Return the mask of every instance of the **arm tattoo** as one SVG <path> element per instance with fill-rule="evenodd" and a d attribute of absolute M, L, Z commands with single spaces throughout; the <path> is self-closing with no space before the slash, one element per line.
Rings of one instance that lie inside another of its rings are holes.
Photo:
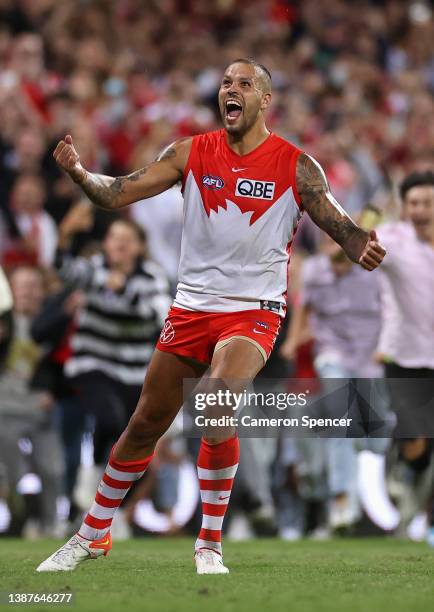
<path fill-rule="evenodd" d="M 324 171 L 316 161 L 306 154 L 302 153 L 297 162 L 296 178 L 297 188 L 304 208 L 315 223 L 332 237 L 337 243 L 341 245 L 348 257 L 353 261 L 357 262 L 369 238 L 369 234 L 357 226 L 338 203 L 332 195 Z"/>
<path fill-rule="evenodd" d="M 80 184 L 83 190 L 92 202 L 103 208 L 110 209 L 115 209 L 120 206 L 119 197 L 124 191 L 125 184 L 128 182 L 135 182 L 148 171 L 149 165 L 126 176 L 118 177 L 114 179 L 108 176 L 86 172 L 85 178 Z"/>
<path fill-rule="evenodd" d="M 107 209 L 116 209 L 123 206 L 128 202 L 126 190 L 128 183 L 136 182 L 152 168 L 161 162 L 173 159 L 177 156 L 178 152 L 177 146 L 191 138 L 184 138 L 168 146 L 157 158 L 154 162 L 128 175 L 115 178 L 97 174 L 93 174 L 86 172 L 83 180 L 80 185 L 89 198 L 97 205 Z M 182 178 L 182 171 L 178 169 L 179 178 Z M 172 172 L 175 169 L 171 168 Z"/>

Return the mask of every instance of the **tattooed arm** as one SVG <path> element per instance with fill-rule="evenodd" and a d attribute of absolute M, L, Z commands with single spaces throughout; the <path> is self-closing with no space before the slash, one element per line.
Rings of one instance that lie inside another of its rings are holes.
<path fill-rule="evenodd" d="M 297 189 L 304 208 L 315 223 L 341 245 L 349 259 L 361 265 L 368 270 L 373 270 L 380 264 L 386 252 L 384 248 L 379 244 L 375 231 L 367 232 L 357 226 L 338 203 L 331 193 L 324 171 L 317 161 L 302 152 L 297 161 L 296 177 Z"/>
<path fill-rule="evenodd" d="M 79 156 L 72 142 L 71 136 L 67 135 L 64 140 L 59 142 L 53 154 L 58 165 L 69 174 L 74 181 L 78 184 L 93 203 L 103 208 L 111 210 L 126 206 L 136 201 L 156 195 L 169 188 L 181 179 L 191 146 L 191 138 L 185 138 L 175 142 L 165 149 L 154 162 L 128 175 L 115 178 L 99 174 L 90 173 L 82 166 Z"/>

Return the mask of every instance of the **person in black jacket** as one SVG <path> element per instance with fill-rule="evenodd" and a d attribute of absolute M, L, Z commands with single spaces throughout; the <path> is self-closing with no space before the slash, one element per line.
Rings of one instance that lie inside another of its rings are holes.
<path fill-rule="evenodd" d="M 17 485 L 22 476 L 31 471 L 39 476 L 41 483 L 41 493 L 39 497 L 38 512 L 40 532 L 49 536 L 57 535 L 58 521 L 56 507 L 56 500 L 61 493 L 64 474 L 64 465 L 60 440 L 54 417 L 54 401 L 49 389 L 42 381 L 38 381 L 35 377 L 41 355 L 41 349 L 30 335 L 31 324 L 40 311 L 44 295 L 44 278 L 39 268 L 20 266 L 9 275 L 13 297 L 12 332 L 0 378 L 0 463 L 6 466 L 7 487 L 12 504 L 11 510 L 14 520 L 21 513 L 19 500 L 16 495 Z M 29 439 L 28 452 L 24 454 L 18 444 L 21 439 Z M 16 534 L 21 530 L 18 526 Z"/>
<path fill-rule="evenodd" d="M 69 519 L 72 523 L 77 516 L 79 510 L 74 500 L 73 495 L 81 459 L 81 444 L 86 422 L 84 409 L 71 382 L 64 376 L 64 365 L 70 354 L 70 339 L 74 323 L 74 319 L 83 303 L 84 296 L 81 291 L 63 287 L 46 299 L 39 314 L 34 320 L 31 327 L 31 334 L 34 341 L 41 345 L 44 352 L 34 375 L 33 384 L 49 389 L 56 401 L 56 417 L 63 444 L 65 467 L 65 475 L 64 492 L 69 502 Z"/>
<path fill-rule="evenodd" d="M 0 266 L 0 372 L 5 359 L 12 334 L 12 303 L 13 305 L 12 296 L 8 282 L 2 268 Z"/>
<path fill-rule="evenodd" d="M 8 282 L 2 268 L 0 266 L 0 373 L 1 373 L 7 354 L 12 335 L 12 296 Z M 0 461 L 0 500 L 7 497 L 8 490 L 7 483 L 6 465 Z"/>

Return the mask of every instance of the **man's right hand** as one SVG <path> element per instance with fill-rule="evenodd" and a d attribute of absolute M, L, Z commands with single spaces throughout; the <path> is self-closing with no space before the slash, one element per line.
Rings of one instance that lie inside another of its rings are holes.
<path fill-rule="evenodd" d="M 54 157 L 58 165 L 70 175 L 74 182 L 80 183 L 85 179 L 86 172 L 82 165 L 78 154 L 73 144 L 72 138 L 70 135 L 66 135 L 64 139 L 59 142 L 53 154 Z"/>

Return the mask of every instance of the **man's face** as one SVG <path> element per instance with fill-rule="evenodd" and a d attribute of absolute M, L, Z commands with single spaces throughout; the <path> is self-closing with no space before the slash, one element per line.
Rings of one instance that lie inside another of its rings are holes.
<path fill-rule="evenodd" d="M 41 159 L 44 153 L 44 140 L 40 133 L 38 133 L 35 129 L 29 128 L 25 128 L 21 132 L 17 140 L 16 149 L 22 162 L 31 161 L 40 162 Z"/>
<path fill-rule="evenodd" d="M 29 175 L 22 175 L 17 180 L 14 186 L 12 197 L 14 207 L 17 211 L 25 213 L 33 213 L 41 211 L 44 207 L 45 193 L 45 188 L 42 180 L 35 176 Z"/>
<path fill-rule="evenodd" d="M 111 265 L 115 267 L 131 266 L 135 261 L 143 252 L 143 246 L 133 228 L 126 224 L 119 221 L 112 224 L 109 229 L 104 241 L 104 249 L 107 257 Z"/>
<path fill-rule="evenodd" d="M 14 302 L 14 312 L 19 315 L 32 316 L 37 314 L 41 306 L 44 295 L 43 282 L 40 272 L 31 268 L 23 267 L 15 270 L 11 276 L 10 281 Z"/>
<path fill-rule="evenodd" d="M 35 80 L 39 78 L 44 67 L 43 46 L 42 39 L 40 34 L 26 33 L 20 35 L 16 41 L 13 56 L 14 64 L 17 70 L 22 76 L 31 80 Z"/>
<path fill-rule="evenodd" d="M 405 218 L 411 221 L 416 231 L 417 235 L 421 240 L 430 241 L 434 239 L 434 186 L 427 185 L 425 186 L 416 186 L 411 188 L 406 194 L 404 201 L 404 212 Z"/>
<path fill-rule="evenodd" d="M 266 91 L 263 83 L 263 79 L 259 70 L 255 66 L 243 63 L 234 63 L 228 67 L 223 77 L 218 96 L 220 112 L 223 124 L 227 132 L 236 135 L 243 135 L 254 125 L 261 113 L 269 106 L 271 99 L 271 93 Z"/>

